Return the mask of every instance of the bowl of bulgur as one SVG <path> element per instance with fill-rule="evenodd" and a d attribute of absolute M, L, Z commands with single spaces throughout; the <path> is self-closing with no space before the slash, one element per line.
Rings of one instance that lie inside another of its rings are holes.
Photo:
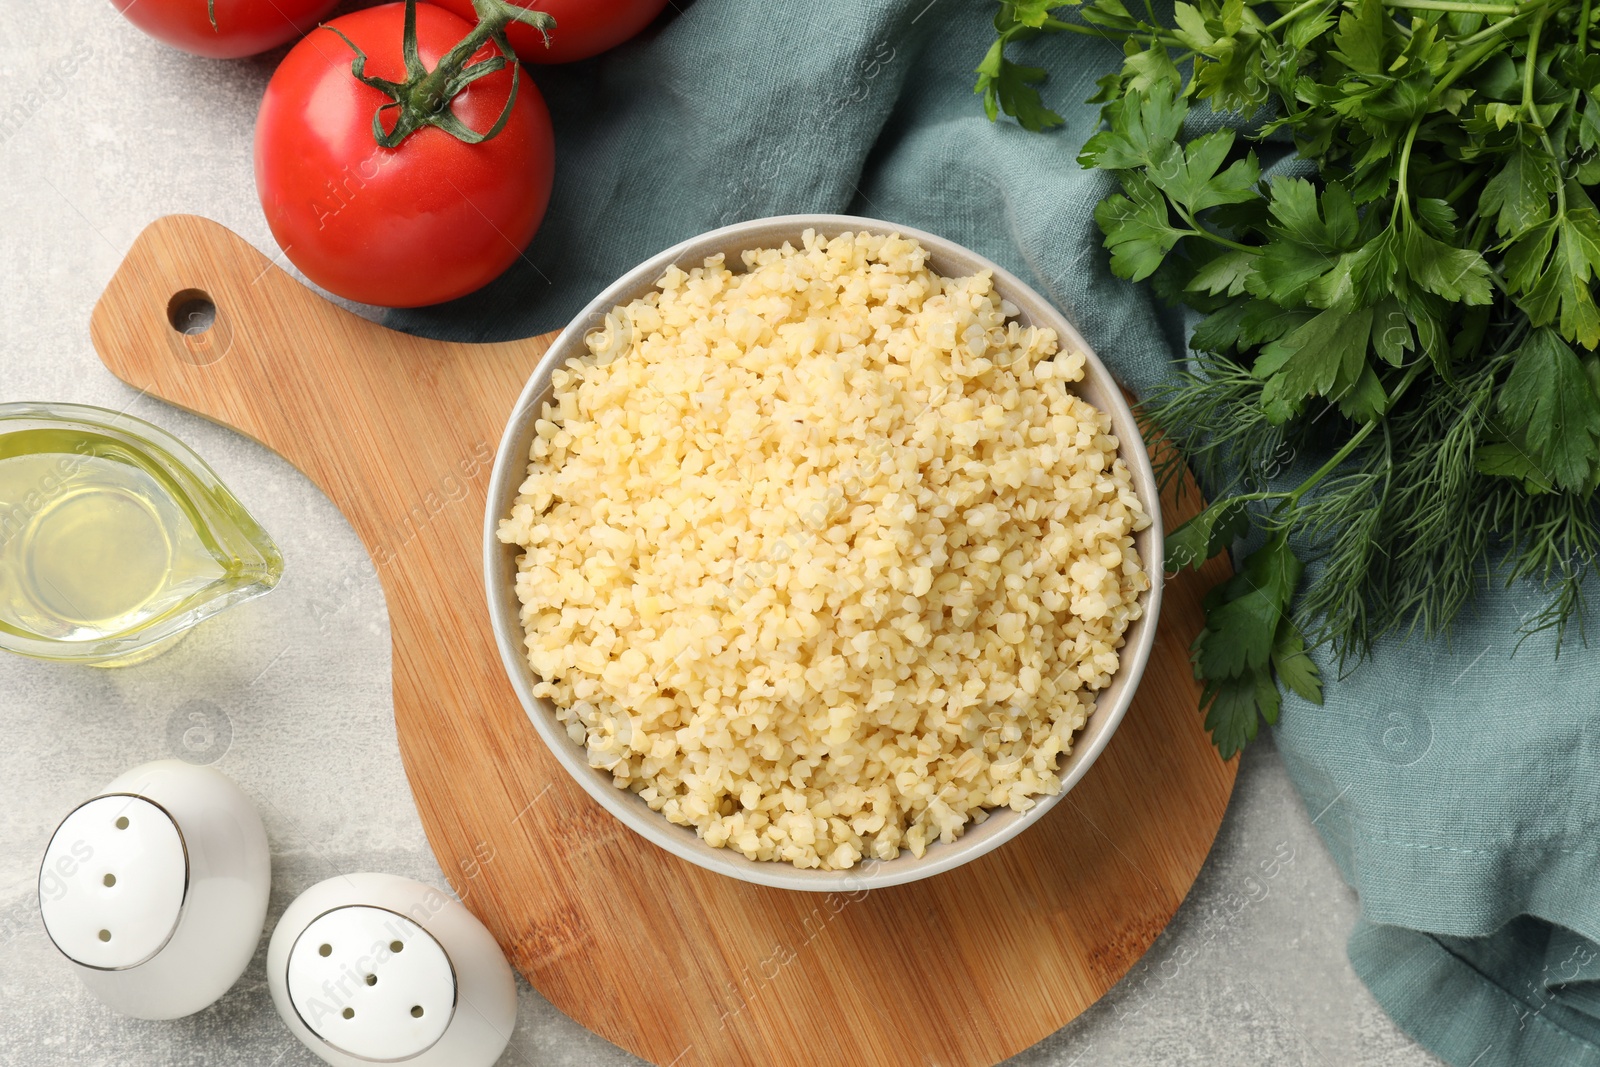
<path fill-rule="evenodd" d="M 486 513 L 484 553 L 489 607 L 504 665 L 532 723 L 556 759 L 594 799 L 633 830 L 681 858 L 731 877 L 780 888 L 845 892 L 926 878 L 986 854 L 1040 819 L 1091 767 L 1127 710 L 1154 641 L 1161 592 L 1159 494 L 1136 422 L 1115 381 L 1067 319 L 1017 278 L 952 241 L 874 219 L 817 215 L 764 219 L 715 230 L 652 257 L 596 297 L 544 354 L 515 407 L 495 460 Z"/>

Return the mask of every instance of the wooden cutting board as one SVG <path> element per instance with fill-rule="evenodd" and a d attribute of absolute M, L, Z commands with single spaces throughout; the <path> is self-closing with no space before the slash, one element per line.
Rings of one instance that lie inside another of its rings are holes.
<path fill-rule="evenodd" d="M 342 310 L 303 287 L 237 235 L 200 217 L 161 218 L 140 235 L 93 312 L 91 337 L 104 363 L 127 384 L 240 431 L 290 460 L 337 504 L 367 546 L 382 581 L 392 624 L 395 717 L 401 754 L 428 837 L 450 886 L 491 929 L 516 966 L 555 1006 L 599 1034 L 656 1065 L 992 1065 L 1056 1031 L 1104 994 L 1153 943 L 1189 889 L 1215 837 L 1237 768 L 1218 759 L 1201 727 L 1186 649 L 1200 623 L 1200 595 L 1226 564 L 1169 582 L 1151 665 L 1123 725 L 1084 781 L 1034 828 L 970 865 L 921 882 L 847 897 L 769 890 L 705 872 L 640 839 L 596 805 L 544 749 L 506 680 L 490 629 L 481 577 L 480 539 L 491 458 L 519 390 L 554 335 L 487 345 L 436 342 L 396 333 Z M 1198 493 L 1163 502 L 1169 529 L 1196 508 Z"/>

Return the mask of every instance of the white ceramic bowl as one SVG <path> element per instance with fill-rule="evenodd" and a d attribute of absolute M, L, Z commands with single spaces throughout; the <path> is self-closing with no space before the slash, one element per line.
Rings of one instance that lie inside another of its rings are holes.
<path fill-rule="evenodd" d="M 1156 482 L 1135 419 L 1117 384 L 1074 327 L 1047 301 L 1014 276 L 979 255 L 938 236 L 875 219 L 833 215 L 794 215 L 755 220 L 710 231 L 658 254 L 625 274 L 591 301 L 563 331 L 539 363 L 517 402 L 499 447 L 489 488 L 484 535 L 485 569 L 488 603 L 499 649 L 511 681 L 538 733 L 565 770 L 604 808 L 649 841 L 694 864 L 739 880 L 785 889 L 844 893 L 923 879 L 964 864 L 1003 844 L 1043 817 L 1080 780 L 1107 745 L 1131 701 L 1153 643 L 1160 608 L 1162 531 Z M 917 239 L 930 253 L 930 267 L 943 276 L 958 277 L 989 269 L 999 293 L 1018 308 L 1020 322 L 1049 327 L 1088 356 L 1085 377 L 1075 390 L 1111 418 L 1136 490 L 1153 520 L 1136 538 L 1137 549 L 1152 578 L 1143 616 L 1127 630 L 1119 673 L 1097 698 L 1097 707 L 1060 767 L 1061 793 L 1043 797 L 1025 814 L 1002 808 L 953 842 L 932 844 L 919 859 L 906 852 L 893 861 L 866 861 L 846 871 L 800 870 L 787 863 L 754 861 L 733 850 L 708 846 L 692 829 L 671 823 L 634 794 L 613 786 L 610 772 L 589 766 L 585 751 L 569 739 L 550 702 L 532 695 L 535 678 L 524 653 L 525 636 L 514 586 L 519 548 L 502 544 L 495 535 L 499 521 L 509 514 L 526 472 L 534 424 L 549 396 L 552 372 L 572 357 L 587 355 L 584 335 L 601 325 L 607 312 L 649 292 L 670 264 L 689 268 L 720 252 L 735 266 L 743 250 L 795 243 L 809 227 L 829 237 L 842 232 L 896 233 Z"/>

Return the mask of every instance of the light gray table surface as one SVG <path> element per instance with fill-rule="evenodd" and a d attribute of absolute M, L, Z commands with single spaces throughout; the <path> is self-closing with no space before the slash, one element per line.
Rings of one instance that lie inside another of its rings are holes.
<path fill-rule="evenodd" d="M 108 671 L 0 658 L 0 1013 L 0 1063 L 26 1065 L 257 1064 L 296 1067 L 321 1063 L 289 1036 L 268 1000 L 264 970 L 265 940 L 243 978 L 217 1005 L 187 1019 L 159 1024 L 114 1016 L 86 992 L 43 934 L 36 907 L 37 860 L 59 818 L 117 774 L 146 760 L 176 756 L 210 761 L 257 799 L 270 837 L 275 871 L 267 931 L 293 896 L 326 876 L 358 870 L 387 871 L 445 884 L 426 843 L 399 760 L 391 711 L 388 623 L 381 591 L 362 567 L 363 550 L 350 526 L 321 493 L 277 456 L 233 433 L 136 394 L 103 369 L 88 340 L 89 311 L 139 230 L 159 215 L 187 211 L 219 220 L 271 254 L 278 252 L 258 207 L 252 178 L 251 137 L 256 105 L 279 54 L 229 63 L 190 58 L 145 38 L 101 0 L 0 7 L 0 245 L 6 266 L 0 285 L 0 401 L 65 400 L 127 410 L 178 435 L 205 457 L 281 545 L 288 569 L 277 591 L 205 623 L 170 652 L 144 665 Z M 1338 877 L 1269 740 L 1249 750 L 1213 853 L 1173 923 L 1123 982 L 1081 1018 L 1010 1062 L 1031 1067 L 1223 1064 L 1417 1067 L 1436 1063 L 1388 1020 L 1352 973 L 1343 948 L 1359 903 Z M 640 1062 L 565 1017 L 519 979 L 520 1019 L 503 1064 L 606 1067 Z"/>

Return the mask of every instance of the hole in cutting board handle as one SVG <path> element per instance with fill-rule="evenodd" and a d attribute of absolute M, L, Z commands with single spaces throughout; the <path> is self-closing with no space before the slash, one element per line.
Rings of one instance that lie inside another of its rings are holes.
<path fill-rule="evenodd" d="M 197 367 L 206 367 L 223 358 L 232 347 L 233 333 L 228 316 L 216 303 L 207 291 L 196 288 L 185 288 L 173 294 L 167 302 L 166 318 L 172 332 L 167 335 L 173 353 L 181 361 Z"/>
<path fill-rule="evenodd" d="M 168 302 L 167 317 L 172 328 L 179 333 L 191 336 L 206 333 L 215 322 L 217 312 L 215 304 L 207 293 L 202 290 L 190 288 L 182 290 L 174 294 Z"/>

